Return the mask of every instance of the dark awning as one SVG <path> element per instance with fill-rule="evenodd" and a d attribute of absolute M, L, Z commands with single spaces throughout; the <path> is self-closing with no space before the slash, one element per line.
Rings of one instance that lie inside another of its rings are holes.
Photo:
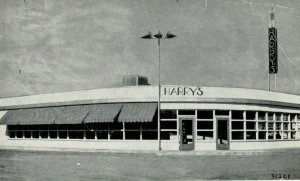
<path fill-rule="evenodd" d="M 79 124 L 83 123 L 83 121 L 87 115 L 89 111 L 89 105 L 78 105 L 76 106 L 69 106 L 65 107 L 65 108 L 62 112 L 54 121 L 55 124 Z"/>
<path fill-rule="evenodd" d="M 0 124 L 13 125 L 18 125 L 16 124 L 25 125 L 46 124 L 53 124 L 53 122 L 57 117 L 60 113 L 61 114 L 64 107 L 49 107 L 45 108 L 32 108 L 28 109 L 10 110 L 1 118 L 0 123 Z"/>
<path fill-rule="evenodd" d="M 0 120 L 0 125 L 5 125 L 9 123 L 10 121 L 12 124 L 13 120 L 12 122 L 12 117 L 17 114 L 18 110 L 9 110 L 9 112 L 8 110 Z"/>
<path fill-rule="evenodd" d="M 37 108 L 10 110 L 0 119 L 0 124 L 9 125 L 26 125 L 49 124 L 77 124 L 86 123 L 109 122 L 113 122 L 119 114 L 123 104 L 95 104 L 93 105 L 83 105 L 69 106 L 55 107 Z"/>
<path fill-rule="evenodd" d="M 90 105 L 89 108 L 89 112 L 85 119 L 84 118 L 84 123 L 88 123 L 107 122 L 113 122 L 116 118 L 120 111 L 122 107 L 122 104 L 96 104 L 94 105 Z"/>
<path fill-rule="evenodd" d="M 127 103 L 123 105 L 118 121 L 121 122 L 150 122 L 152 121 L 154 116 L 157 109 L 157 103 Z"/>

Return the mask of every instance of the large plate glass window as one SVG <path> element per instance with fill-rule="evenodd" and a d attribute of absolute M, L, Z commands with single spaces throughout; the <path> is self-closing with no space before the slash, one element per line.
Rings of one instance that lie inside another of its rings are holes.
<path fill-rule="evenodd" d="M 213 111 L 211 110 L 197 110 L 197 140 L 213 140 L 214 122 L 213 117 Z"/>

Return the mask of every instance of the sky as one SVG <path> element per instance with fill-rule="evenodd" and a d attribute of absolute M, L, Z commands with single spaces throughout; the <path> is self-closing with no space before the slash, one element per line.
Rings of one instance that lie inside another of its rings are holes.
<path fill-rule="evenodd" d="M 67 91 L 94 89 L 119 86 L 123 75 L 140 75 L 147 76 L 151 84 L 158 84 L 158 49 L 157 40 L 147 40 L 139 38 L 150 31 L 154 34 L 160 31 L 165 34 L 169 30 L 178 37 L 171 39 L 165 39 L 161 41 L 161 84 L 172 85 L 183 85 L 219 87 L 235 87 L 268 90 L 268 31 L 270 10 L 274 6 L 279 45 L 278 44 L 279 72 L 276 77 L 276 91 L 300 95 L 300 0 L 271 0 L 267 1 L 243 0 L 74 0 L 0 0 L 0 97 L 9 97 Z M 271 91 L 275 88 L 275 77 L 271 76 Z"/>

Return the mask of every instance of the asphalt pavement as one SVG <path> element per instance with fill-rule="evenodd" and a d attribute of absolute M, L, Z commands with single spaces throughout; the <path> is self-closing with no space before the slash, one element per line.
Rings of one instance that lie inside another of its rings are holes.
<path fill-rule="evenodd" d="M 23 180 L 27 181 L 44 180 L 81 180 L 181 180 L 206 180 L 210 179 L 219 180 L 236 179 L 240 180 L 285 179 L 300 179 L 300 149 L 281 149 L 277 150 L 248 151 L 222 152 L 196 152 L 167 151 L 147 152 L 124 152 L 110 151 L 88 152 L 56 151 L 36 151 L 14 150 L 0 150 L 0 180 Z"/>

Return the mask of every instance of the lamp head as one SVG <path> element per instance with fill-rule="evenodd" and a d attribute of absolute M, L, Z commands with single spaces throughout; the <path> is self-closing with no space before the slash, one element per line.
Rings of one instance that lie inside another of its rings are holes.
<path fill-rule="evenodd" d="M 166 34 L 166 38 L 175 38 L 177 36 L 175 35 L 170 33 L 170 32 L 169 30 Z"/>
<path fill-rule="evenodd" d="M 154 35 L 155 38 L 160 39 L 162 38 L 162 35 L 159 30 L 158 33 Z"/>
<path fill-rule="evenodd" d="M 152 35 L 150 31 L 149 31 L 147 35 L 142 36 L 141 38 L 146 39 L 152 39 Z"/>

